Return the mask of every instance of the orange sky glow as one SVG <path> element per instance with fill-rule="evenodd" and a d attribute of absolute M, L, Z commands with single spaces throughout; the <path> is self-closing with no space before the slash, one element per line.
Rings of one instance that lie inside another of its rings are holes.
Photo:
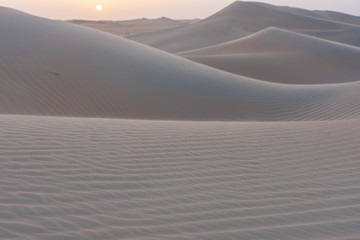
<path fill-rule="evenodd" d="M 156 18 L 164 16 L 176 19 L 181 19 L 204 18 L 223 8 L 233 2 L 234 0 L 138 0 L 50 0 L 0 0 L 0 6 L 14 8 L 35 15 L 55 19 L 87 19 L 92 20 L 103 19 L 115 20 L 132 19 L 144 17 L 151 18 Z M 360 0 L 344 0 L 340 1 L 318 0 L 263 0 L 260 2 L 265 2 L 277 5 L 284 5 L 312 9 L 332 10 L 349 13 L 355 15 L 360 15 Z M 97 11 L 95 7 L 99 4 L 103 6 L 102 11 Z"/>

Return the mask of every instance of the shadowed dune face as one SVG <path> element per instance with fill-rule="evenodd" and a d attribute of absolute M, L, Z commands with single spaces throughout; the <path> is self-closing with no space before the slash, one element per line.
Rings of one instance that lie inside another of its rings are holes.
<path fill-rule="evenodd" d="M 314 12 L 292 8 L 279 7 L 267 4 L 252 2 L 245 2 L 237 1 L 224 9 L 204 20 L 197 23 L 175 29 L 160 31 L 129 36 L 128 38 L 169 52 L 175 53 L 192 50 L 213 45 L 240 38 L 258 31 L 271 27 L 281 28 L 305 34 L 316 36 L 320 38 L 356 46 L 360 46 L 360 27 L 357 25 L 349 24 L 350 18 L 344 16 L 344 22 L 340 22 L 341 18 L 330 18 L 324 12 L 324 15 Z M 221 25 L 220 30 L 217 28 Z"/>
<path fill-rule="evenodd" d="M 237 74 L 266 81 L 290 84 L 311 84 L 340 83 L 356 81 L 360 81 L 360 69 L 358 65 L 360 61 L 360 48 L 328 41 L 275 28 L 269 28 L 245 38 L 197 50 L 181 53 L 179 55 L 191 60 L 198 62 L 220 69 Z"/>
<path fill-rule="evenodd" d="M 1 9 L 0 22 L 0 29 L 4 34 L 0 40 L 2 55 L 9 57 L 0 59 L 0 67 L 5 70 L 0 72 L 1 95 L 0 108 L 1 113 L 68 116 L 152 119 L 221 120 L 306 120 L 344 118 L 358 116 L 360 109 L 357 105 L 349 103 L 358 101 L 360 97 L 356 93 L 360 85 L 356 83 L 339 85 L 307 86 L 300 87 L 274 84 L 234 75 L 205 66 L 114 36 L 97 31 L 68 24 L 30 16 L 22 13 L 6 9 Z"/>

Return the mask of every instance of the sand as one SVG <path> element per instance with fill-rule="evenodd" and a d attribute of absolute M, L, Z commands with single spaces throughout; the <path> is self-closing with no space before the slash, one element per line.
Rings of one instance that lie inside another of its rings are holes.
<path fill-rule="evenodd" d="M 175 20 L 164 17 L 156 19 L 148 19 L 144 18 L 140 19 L 119 21 L 100 21 L 78 20 L 70 20 L 66 22 L 75 24 L 92 28 L 106 32 L 117 35 L 122 36 L 137 34 L 155 31 L 165 29 L 173 28 L 187 25 L 195 22 L 198 20 Z"/>
<path fill-rule="evenodd" d="M 360 87 L 359 82 L 336 85 L 296 86 L 277 84 L 239 76 L 208 67 L 122 38 L 91 29 L 35 17 L 9 9 L 2 9 L 0 20 L 0 30 L 6 34 L 0 40 L 3 55 L 8 57 L 0 60 L 3 69 L 0 73 L 0 87 L 3 93 L 0 103 L 0 114 L 24 114 L 54 116 L 100 117 L 121 118 L 183 120 L 252 120 L 265 121 L 326 120 L 358 117 L 360 113 L 359 98 L 358 92 Z M 12 28 L 7 28 L 8 22 L 12 22 Z M 68 36 L 60 42 L 59 36 Z"/>
<path fill-rule="evenodd" d="M 343 22 L 351 24 L 360 25 L 360 17 L 358 16 L 354 16 L 342 13 L 331 11 L 315 11 L 319 14 L 325 18 L 330 19 L 328 20 Z"/>
<path fill-rule="evenodd" d="M 180 53 L 179 55 L 191 60 L 198 62 L 220 69 L 240 75 L 272 82 L 291 84 L 311 84 L 340 83 L 351 82 L 360 80 L 360 71 L 358 63 L 360 62 L 360 48 L 321 39 L 277 28 L 268 28 L 244 38 L 192 51 Z"/>
<path fill-rule="evenodd" d="M 360 238 L 360 184 L 360 169 L 359 120 L 342 121 L 257 123 L 192 122 L 145 121 L 15 116 L 1 115 L 0 119 L 1 129 L 0 171 L 1 183 L 0 215 L 1 219 L 0 235 L 2 239 L 257 239 L 355 239 Z"/>
<path fill-rule="evenodd" d="M 128 36 L 128 38 L 172 53 L 194 50 L 200 48 L 235 40 L 270 27 L 275 27 L 306 34 L 329 40 L 356 46 L 360 47 L 360 26 L 355 24 L 349 24 L 348 21 L 340 22 L 341 18 L 335 19 L 337 20 L 320 17 L 309 16 L 308 11 L 305 11 L 306 14 L 300 14 L 301 11 L 294 8 L 285 8 L 262 3 L 236 1 L 228 7 L 205 19 L 194 24 L 174 29 L 170 29 Z M 353 17 L 358 21 L 360 17 Z"/>
<path fill-rule="evenodd" d="M 182 23 L 187 25 L 124 38 L 114 22 L 105 22 L 102 30 L 99 23 L 84 21 L 80 25 L 41 18 L 7 8 L 0 8 L 0 239 L 105 239 L 312 239 L 347 240 L 360 238 L 360 114 L 359 49 L 353 36 L 358 36 L 357 17 L 326 11 L 314 11 L 256 3 L 236 2 L 228 7 L 202 21 Z M 174 21 L 169 19 L 151 20 L 137 20 L 138 29 L 149 30 L 148 23 Z M 151 36 L 157 49 L 132 40 L 139 37 Z M 308 32 L 328 33 L 328 38 L 310 36 Z M 252 18 L 261 12 L 263 18 Z"/>

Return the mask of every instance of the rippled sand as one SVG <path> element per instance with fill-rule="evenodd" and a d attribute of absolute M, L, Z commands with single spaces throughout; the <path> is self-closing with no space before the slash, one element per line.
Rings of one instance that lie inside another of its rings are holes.
<path fill-rule="evenodd" d="M 161 50 L 97 30 L 33 16 L 6 8 L 0 9 L 0 239 L 57 239 L 275 239 L 306 239 L 347 240 L 360 238 L 360 111 L 359 45 L 359 18 L 338 13 L 302 10 L 257 3 L 237 2 L 203 21 L 187 22 L 185 26 L 128 37 L 157 47 Z"/>
<path fill-rule="evenodd" d="M 0 235 L 2 239 L 256 239 L 355 239 L 360 237 L 360 184 L 360 169 L 359 120 L 285 123 L 176 122 L 36 117 L 2 115 L 0 119 L 1 129 L 0 169 L 1 183 L 0 213 L 1 219 Z"/>

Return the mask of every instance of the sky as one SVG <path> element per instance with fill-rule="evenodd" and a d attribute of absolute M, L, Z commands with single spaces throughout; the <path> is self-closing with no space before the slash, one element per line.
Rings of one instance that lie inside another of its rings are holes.
<path fill-rule="evenodd" d="M 205 18 L 220 10 L 235 1 L 233 0 L 0 0 L 0 6 L 8 7 L 20 10 L 31 14 L 48 18 L 65 20 L 74 19 L 99 20 L 120 20 L 142 18 L 142 17 L 151 18 L 167 17 L 175 19 L 184 19 Z M 298 7 L 313 10 L 332 10 L 360 16 L 360 0 L 261 0 L 259 1 L 277 5 Z M 102 11 L 96 11 L 96 5 L 100 4 L 104 7 Z"/>

